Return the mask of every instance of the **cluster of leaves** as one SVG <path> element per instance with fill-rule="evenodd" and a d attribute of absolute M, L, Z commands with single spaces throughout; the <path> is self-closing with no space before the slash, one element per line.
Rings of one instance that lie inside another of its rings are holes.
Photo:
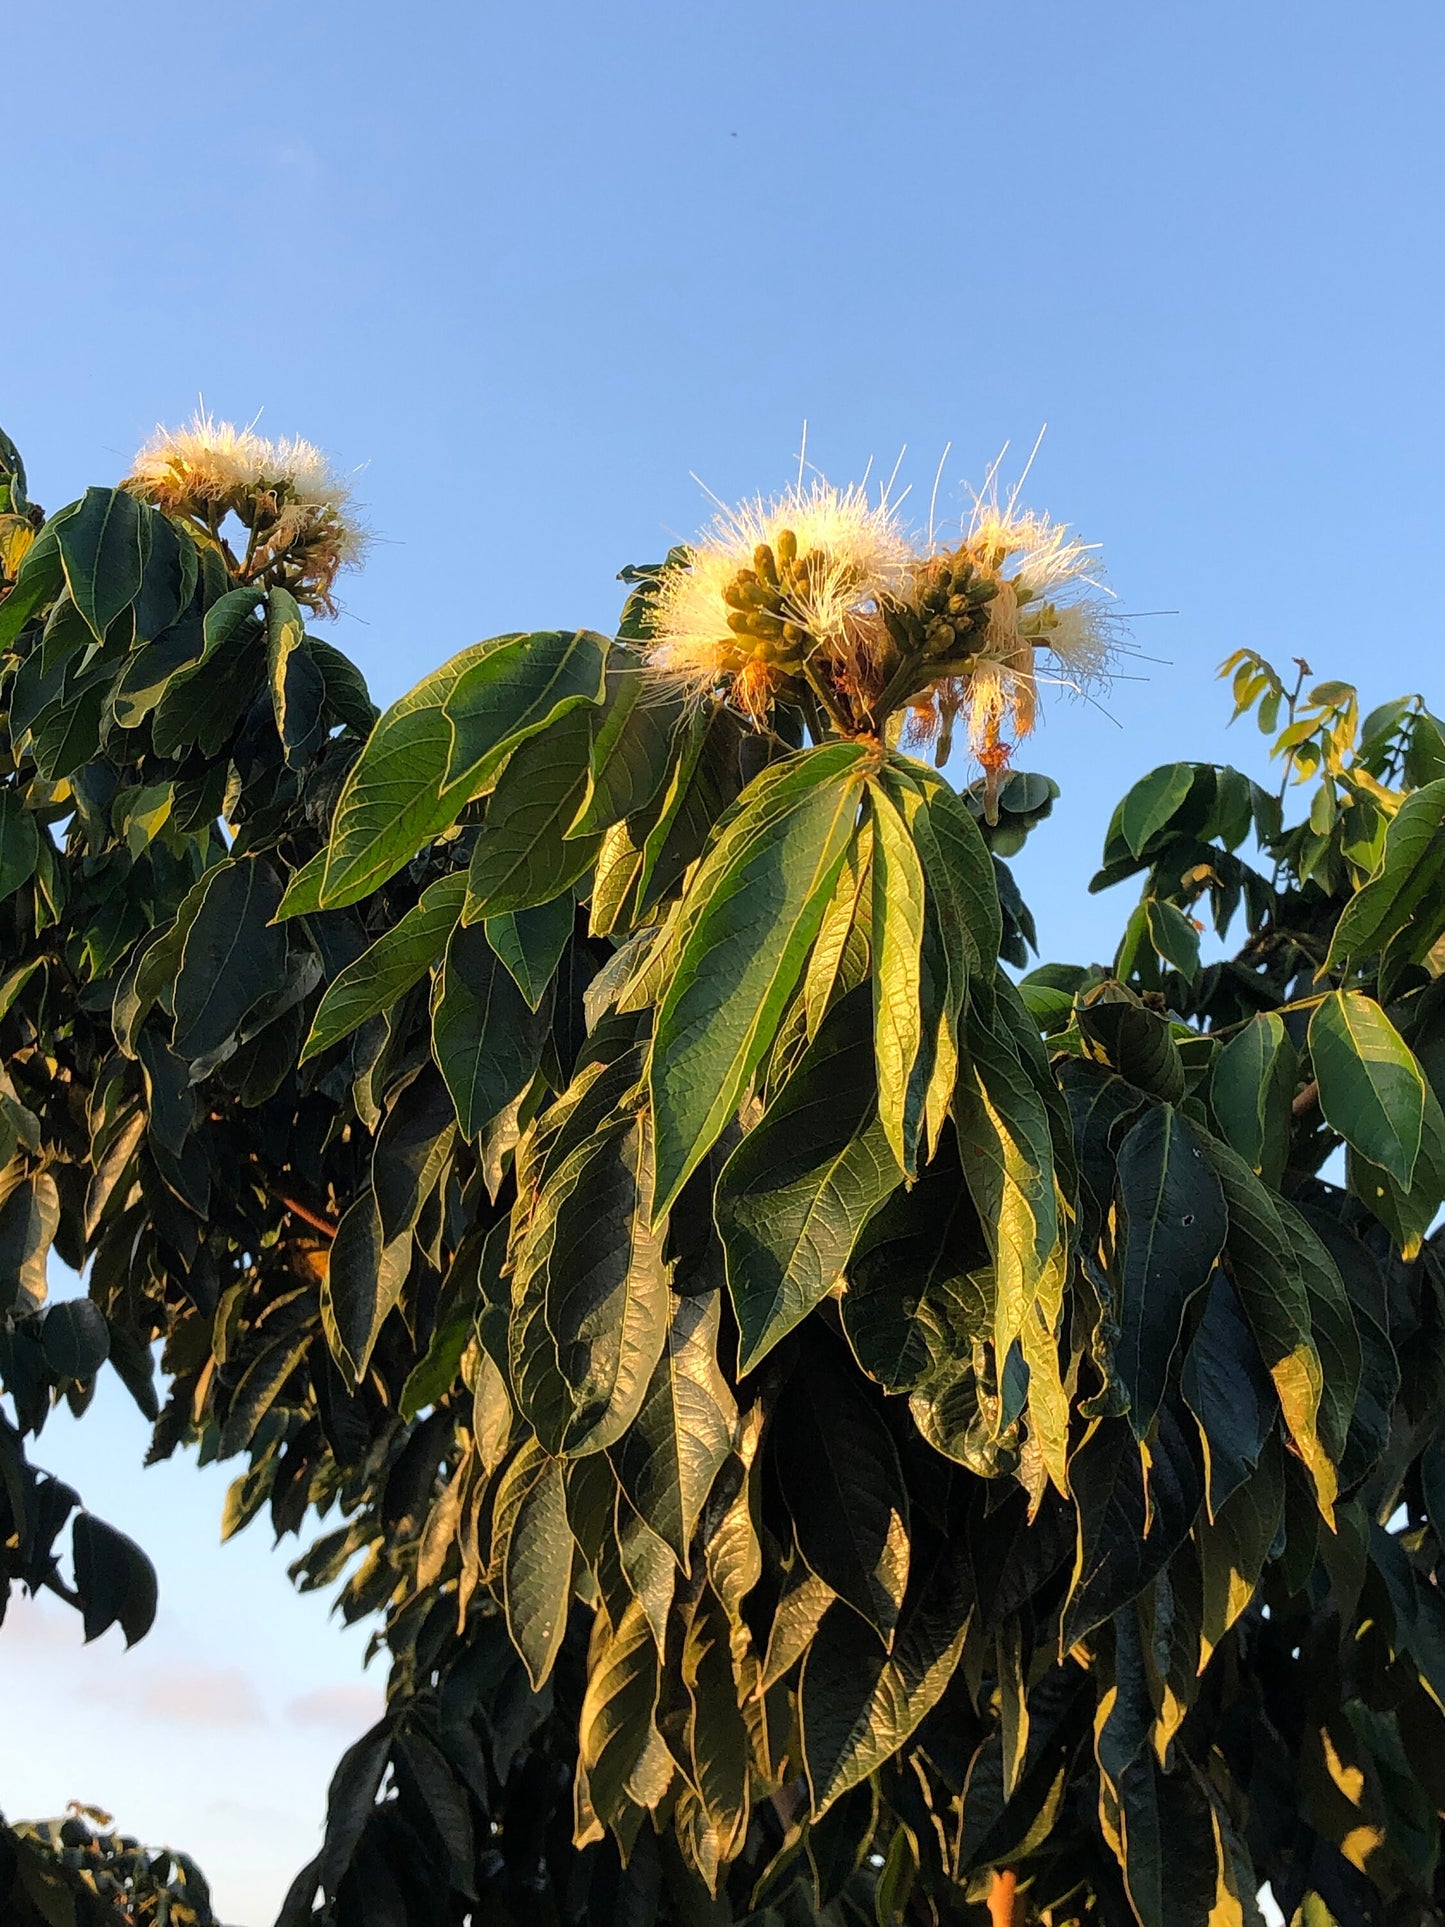
<path fill-rule="evenodd" d="M 12 1829 L 0 1826 L 0 1895 L 6 1921 L 18 1927 L 217 1927 L 204 1877 L 186 1856 L 169 1849 L 147 1849 L 132 1837 L 115 1833 L 110 1816 L 73 1802 L 65 1817 L 41 1822 L 21 1822 Z"/>
<path fill-rule="evenodd" d="M 322 1855 L 298 1877 L 282 1919 L 335 1921 L 978 1921 L 987 1900 L 1052 1923 L 1254 1923 L 1260 1881 L 1313 1925 L 1436 1919 L 1445 1686 L 1442 1272 L 1429 1230 L 1445 1189 L 1439 948 L 1445 929 L 1445 756 L 1438 723 L 1413 699 L 1360 720 L 1343 685 L 1289 692 L 1257 657 L 1232 665 L 1295 776 L 1317 784 L 1306 823 L 1235 770 L 1172 764 L 1138 783 L 1115 813 L 1097 886 L 1145 877 L 1112 967 L 1047 965 L 1015 983 L 1033 928 L 1004 861 L 1055 800 L 1047 778 L 1013 776 L 991 827 L 978 799 L 878 740 L 819 737 L 785 709 L 764 735 L 725 708 L 660 701 L 639 670 L 654 571 L 637 569 L 617 637 L 548 631 L 475 644 L 376 718 L 354 669 L 306 628 L 286 590 L 233 585 L 218 546 L 122 492 L 98 489 L 42 524 L 13 455 L 0 617 L 0 1125 L 0 1377 L 12 1399 L 4 1576 L 79 1598 L 88 1630 L 144 1631 L 154 1599 L 142 1553 L 80 1513 L 69 1582 L 54 1547 L 76 1501 L 23 1458 L 57 1396 L 81 1410 L 107 1360 L 155 1422 L 155 1450 L 245 1457 L 225 1525 L 326 1526 L 292 1571 L 377 1628 L 390 1663 L 387 1713 L 337 1768 Z M 87 1300 L 45 1305 L 50 1246 L 88 1276 Z M 1208 901 L 1220 937 L 1243 915 L 1243 949 L 1204 965 L 1194 913 Z"/>

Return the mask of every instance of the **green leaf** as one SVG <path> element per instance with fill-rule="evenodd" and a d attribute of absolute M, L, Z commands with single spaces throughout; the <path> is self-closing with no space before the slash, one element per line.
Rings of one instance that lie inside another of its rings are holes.
<path fill-rule="evenodd" d="M 891 1652 L 885 1653 L 859 1617 L 837 1604 L 828 1610 L 806 1650 L 799 1693 L 802 1748 L 813 1816 L 820 1816 L 843 1794 L 893 1758 L 941 1696 L 959 1661 L 967 1629 L 966 1595 L 953 1561 L 940 1558 L 907 1599 Z"/>
<path fill-rule="evenodd" d="M 453 822 L 463 806 L 482 785 L 473 770 L 466 770 L 453 782 L 444 781 L 454 733 L 442 705 L 468 671 L 496 655 L 516 651 L 530 639 L 509 635 L 476 644 L 430 674 L 383 713 L 347 777 L 336 805 L 317 907 L 342 907 L 370 894 Z"/>
<path fill-rule="evenodd" d="M 228 1053 L 247 1014 L 263 999 L 274 992 L 287 964 L 286 933 L 272 923 L 282 895 L 279 880 L 265 859 L 247 857 L 219 864 L 211 871 L 205 891 L 185 939 L 173 993 L 175 1052 L 195 1065 L 211 1063 Z"/>
<path fill-rule="evenodd" d="M 13 1309 L 22 1293 L 30 1302 L 26 1309 L 43 1303 L 47 1290 L 47 1255 L 58 1229 L 60 1213 L 59 1196 L 54 1178 L 44 1171 L 22 1181 L 0 1204 L 0 1315 Z"/>
<path fill-rule="evenodd" d="M 747 1373 L 840 1281 L 857 1237 L 870 1215 L 898 1184 L 899 1172 L 878 1119 L 869 992 L 864 984 L 835 1005 L 778 1096 L 723 1166 L 716 1192 L 716 1219 L 726 1252 L 728 1283 L 740 1330 L 739 1373 Z"/>
<path fill-rule="evenodd" d="M 1204 1498 L 1204 1483 L 1195 1448 L 1171 1405 L 1161 1407 L 1156 1435 L 1151 1443 L 1147 1488 L 1140 1446 L 1122 1420 L 1101 1420 L 1069 1462 L 1070 1487 L 1078 1509 L 1078 1541 L 1074 1575 L 1060 1637 L 1066 1651 L 1140 1593 L 1165 1566 L 1187 1536 Z"/>
<path fill-rule="evenodd" d="M 566 1627 L 570 1599 L 574 1544 L 567 1518 L 561 1462 L 545 1453 L 535 1440 L 528 1440 L 503 1473 L 495 1501 L 493 1544 L 501 1566 L 503 1596 L 509 1634 L 523 1660 L 534 1691 L 540 1690 L 552 1671 Z"/>
<path fill-rule="evenodd" d="M 1216 1518 L 1231 1496 L 1248 1481 L 1274 1428 L 1280 1407 L 1272 1383 L 1228 1277 L 1217 1269 L 1205 1299 L 1203 1313 L 1187 1353 L 1181 1377 L 1181 1393 L 1198 1423 L 1205 1453 L 1209 1515 Z"/>
<path fill-rule="evenodd" d="M 394 1098 L 376 1137 L 372 1158 L 372 1186 L 380 1214 L 383 1243 L 387 1243 L 412 1230 L 449 1164 L 455 1137 L 455 1117 L 449 1091 L 435 1067 L 428 1062 Z"/>
<path fill-rule="evenodd" d="M 629 1603 L 614 1631 L 599 1613 L 578 1728 L 580 1766 L 586 1774 L 592 1807 L 605 1822 L 618 1817 L 631 1794 L 643 1792 L 654 1754 L 664 1745 L 652 1718 L 658 1702 L 659 1666 L 657 1647 L 643 1606 L 635 1599 Z"/>
<path fill-rule="evenodd" d="M 13 895 L 34 873 L 39 857 L 39 836 L 34 816 L 26 807 L 18 791 L 8 787 L 0 791 L 0 901 Z"/>
<path fill-rule="evenodd" d="M 41 1341 L 46 1363 L 57 1378 L 75 1380 L 90 1379 L 108 1357 L 110 1349 L 109 1327 L 100 1309 L 90 1298 L 75 1298 L 54 1303 L 45 1313 L 41 1330 Z"/>
<path fill-rule="evenodd" d="M 284 588 L 274 587 L 267 595 L 268 666 L 274 716 L 287 767 L 299 767 L 315 751 L 323 738 L 323 712 L 326 696 L 325 678 L 308 651 L 303 614 L 294 599 Z"/>
<path fill-rule="evenodd" d="M 300 1057 L 303 1063 L 336 1043 L 373 1016 L 389 1009 L 441 956 L 459 920 L 465 892 L 465 877 L 455 874 L 430 885 L 413 908 L 333 980 L 322 999 Z"/>
<path fill-rule="evenodd" d="M 1194 769 L 1190 764 L 1176 763 L 1157 768 L 1135 784 L 1126 795 L 1119 808 L 1118 827 L 1130 852 L 1138 858 L 1151 837 L 1166 825 L 1187 797 L 1194 781 Z"/>
<path fill-rule="evenodd" d="M 468 664 L 441 700 L 452 738 L 443 780 L 449 786 L 467 778 L 479 785 L 498 767 L 507 752 L 579 704 L 595 705 L 602 700 L 609 641 L 588 631 L 544 632 L 504 639 L 505 643 Z"/>
<path fill-rule="evenodd" d="M 1031 1421 L 1051 1477 L 1062 1491 L 1068 1413 L 1059 1370 L 1056 1335 L 1061 1318 L 1066 1267 L 1049 1111 L 1037 1071 L 1033 1075 L 1004 1024 L 989 1026 L 975 1007 L 966 1026 L 971 1067 L 959 1075 L 953 1103 L 964 1175 L 994 1257 L 994 1348 L 1000 1371 L 1018 1342 L 1029 1370 Z"/>
<path fill-rule="evenodd" d="M 537 1011 L 574 929 L 576 909 L 575 900 L 570 891 L 552 901 L 485 918 L 487 940 L 512 976 L 530 1008 Z"/>
<path fill-rule="evenodd" d="M 354 1386 L 362 1380 L 383 1321 L 399 1300 L 411 1262 L 411 1238 L 409 1232 L 386 1244 L 376 1200 L 368 1188 L 343 1214 L 332 1242 L 320 1299 L 323 1326 L 331 1352 Z"/>
<path fill-rule="evenodd" d="M 1148 897 L 1143 901 L 1151 943 L 1157 954 L 1188 980 L 1192 982 L 1199 969 L 1200 951 L 1200 934 L 1188 917 L 1173 904 L 1165 900 Z"/>
<path fill-rule="evenodd" d="M 771 1043 L 788 999 L 796 986 L 853 833 L 866 751 L 854 744 L 837 744 L 803 753 L 769 769 L 755 781 L 694 875 L 681 911 L 679 948 L 659 1013 L 648 1071 L 657 1137 L 657 1212 L 664 1212 L 733 1116 L 750 1078 Z"/>
<path fill-rule="evenodd" d="M 735 1400 L 716 1358 L 722 1298 L 716 1290 L 688 1297 L 669 1294 L 670 1310 L 663 1348 L 633 1423 L 610 1453 L 620 1484 L 642 1519 L 672 1550 L 679 1564 L 686 1570 L 693 1533 L 715 1479 L 731 1450 L 737 1417 Z"/>
<path fill-rule="evenodd" d="M 88 488 L 80 505 L 58 525 L 58 539 L 66 577 L 72 598 L 98 641 L 103 642 L 111 623 L 134 602 L 140 590 L 144 568 L 151 544 L 151 512 L 123 489 Z"/>
<path fill-rule="evenodd" d="M 486 820 L 472 852 L 463 922 L 470 924 L 548 903 L 572 886 L 595 860 L 598 838 L 566 836 L 588 782 L 589 721 L 585 709 L 573 709 L 522 744 L 511 757 L 488 804 Z"/>
<path fill-rule="evenodd" d="M 859 1388 L 853 1373 L 830 1360 L 815 1344 L 795 1368 L 776 1413 L 773 1454 L 800 1551 L 809 1568 L 874 1629 L 885 1649 L 891 1649 L 907 1582 L 910 1557 L 908 1497 L 891 1435 Z"/>
<path fill-rule="evenodd" d="M 112 1624 L 120 1623 L 128 1648 L 146 1635 L 154 1621 L 158 1598 L 156 1574 L 148 1558 L 133 1541 L 89 1512 L 79 1512 L 73 1520 L 72 1535 L 76 1588 L 81 1600 L 86 1643 L 102 1635 Z"/>
<path fill-rule="evenodd" d="M 1338 1483 L 1336 1471 L 1320 1438 L 1319 1422 L 1324 1373 L 1311 1325 L 1309 1297 L 1274 1200 L 1240 1157 L 1216 1140 L 1206 1139 L 1205 1152 L 1224 1190 L 1229 1219 L 1224 1261 L 1264 1362 L 1272 1377 L 1289 1433 L 1312 1477 L 1322 1513 L 1330 1520 Z"/>
<path fill-rule="evenodd" d="M 1325 966 L 1328 970 L 1383 949 L 1398 932 L 1410 927 L 1412 957 L 1423 956 L 1439 936 L 1443 922 L 1440 914 L 1420 918 L 1417 913 L 1431 885 L 1440 880 L 1445 863 L 1445 780 L 1434 780 L 1405 798 L 1387 827 L 1383 852 L 1376 870 L 1345 908 L 1335 928 Z"/>
<path fill-rule="evenodd" d="M 434 983 L 432 1007 L 433 1053 L 451 1092 L 463 1137 L 470 1141 L 530 1082 L 539 1062 L 547 1028 L 540 1014 L 530 1010 L 510 973 L 501 964 L 480 926 L 457 926 L 448 942 L 443 966 Z"/>
<path fill-rule="evenodd" d="M 608 655 L 605 711 L 594 729 L 590 758 L 590 777 L 584 801 L 567 833 L 572 836 L 594 836 L 645 809 L 656 798 L 667 778 L 674 739 L 683 711 L 678 699 L 664 699 L 659 691 L 646 688 L 645 670 L 636 654 L 615 646 Z"/>
<path fill-rule="evenodd" d="M 1282 1018 L 1270 1011 L 1255 1016 L 1222 1047 L 1213 1065 L 1209 1089 L 1210 1106 L 1223 1137 L 1251 1168 L 1275 1185 L 1282 1176 L 1289 1141 L 1290 1109 L 1297 1076 L 1297 1057 Z"/>
<path fill-rule="evenodd" d="M 652 1158 L 645 1116 L 633 1112 L 614 1119 L 584 1140 L 548 1176 L 513 1257 L 512 1376 L 521 1408 L 549 1449 L 574 1454 L 599 1451 L 617 1442 L 639 1412 L 662 1353 L 668 1330 L 669 1295 L 661 1232 L 651 1229 Z"/>
<path fill-rule="evenodd" d="M 1324 1118 L 1361 1156 L 1384 1169 L 1405 1188 L 1410 1185 L 1421 1142 L 1425 1096 L 1424 1079 L 1415 1058 L 1380 1006 L 1360 991 L 1334 991 L 1317 1007 L 1310 1021 L 1308 1040 Z"/>
<path fill-rule="evenodd" d="M 921 960 L 925 907 L 924 871 L 908 823 L 882 784 L 872 786 L 869 793 L 873 826 L 872 916 L 873 1003 L 878 1113 L 887 1143 L 900 1170 L 910 1179 L 916 1176 L 918 1132 L 922 1115 L 909 1115 L 910 1082 L 923 1040 Z"/>
<path fill-rule="evenodd" d="M 1199 1132 L 1168 1104 L 1151 1107 L 1126 1135 L 1118 1151 L 1118 1194 L 1124 1230 L 1115 1368 L 1130 1398 L 1130 1422 L 1136 1438 L 1146 1438 L 1165 1393 L 1189 1303 L 1206 1285 L 1224 1243 L 1228 1222 L 1222 1187 L 1206 1160 Z"/>
<path fill-rule="evenodd" d="M 9 648 L 28 621 L 59 594 L 64 583 L 64 572 L 59 540 L 60 527 L 76 510 L 72 508 L 49 519 L 23 557 L 15 582 L 0 602 L 0 648 Z"/>

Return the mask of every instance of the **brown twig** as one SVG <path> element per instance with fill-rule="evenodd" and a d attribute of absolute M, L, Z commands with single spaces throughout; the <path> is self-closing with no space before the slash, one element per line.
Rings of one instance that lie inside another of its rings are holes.
<path fill-rule="evenodd" d="M 1319 1086 L 1317 1080 L 1311 1080 L 1292 1098 L 1291 1109 L 1292 1116 L 1297 1119 L 1304 1117 L 1319 1101 Z"/>
<path fill-rule="evenodd" d="M 271 1183 L 269 1188 L 273 1197 L 290 1212 L 301 1219 L 327 1238 L 334 1239 L 338 1228 L 337 1221 L 324 1214 L 314 1210 Z"/>

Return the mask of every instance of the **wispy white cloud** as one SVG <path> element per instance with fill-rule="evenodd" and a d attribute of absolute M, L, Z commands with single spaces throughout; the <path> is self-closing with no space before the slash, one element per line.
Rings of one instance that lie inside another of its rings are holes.
<path fill-rule="evenodd" d="M 314 1690 L 291 1701 L 286 1710 L 288 1719 L 299 1725 L 330 1728 L 334 1730 L 358 1733 L 378 1720 L 384 1708 L 384 1695 L 376 1688 L 361 1684 L 339 1684 Z"/>
<path fill-rule="evenodd" d="M 149 1721 L 211 1728 L 261 1725 L 267 1720 L 266 1710 L 256 1687 L 240 1668 L 191 1663 L 169 1669 L 151 1669 L 130 1679 L 115 1675 L 88 1688 L 92 1696 L 133 1709 Z"/>

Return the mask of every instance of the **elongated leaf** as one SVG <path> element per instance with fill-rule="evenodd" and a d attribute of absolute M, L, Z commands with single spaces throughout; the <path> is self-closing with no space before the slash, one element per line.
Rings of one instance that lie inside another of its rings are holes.
<path fill-rule="evenodd" d="M 865 751 L 853 744 L 825 746 L 776 765 L 757 781 L 692 880 L 682 911 L 684 933 L 658 1017 L 648 1073 L 657 1133 L 657 1212 L 664 1211 L 735 1113 L 748 1081 L 771 1042 L 788 998 L 797 984 L 853 832 Z"/>
<path fill-rule="evenodd" d="M 1383 852 L 1374 874 L 1347 906 L 1336 925 L 1326 963 L 1327 970 L 1384 948 L 1397 933 L 1410 925 L 1432 884 L 1439 880 L 1445 855 L 1441 832 L 1445 825 L 1445 780 L 1435 780 L 1406 797 L 1387 827 Z M 1441 932 L 1439 916 L 1418 919 L 1418 927 L 1411 931 L 1411 955 L 1423 956 Z"/>
<path fill-rule="evenodd" d="M 885 1650 L 891 1650 L 908 1576 L 910 1553 L 908 1500 L 892 1438 L 847 1373 L 813 1346 L 795 1370 L 777 1414 L 774 1454 L 801 1554 L 811 1570 L 874 1629 Z"/>
<path fill-rule="evenodd" d="M 574 1545 L 568 1524 L 561 1464 L 530 1439 L 503 1473 L 495 1501 L 494 1540 L 501 1566 L 508 1631 L 524 1662 L 534 1691 L 539 1690 L 551 1673 L 565 1630 L 570 1597 Z"/>
<path fill-rule="evenodd" d="M 9 897 L 33 876 L 39 857 L 39 835 L 34 818 L 15 789 L 6 787 L 0 794 L 0 900 Z"/>
<path fill-rule="evenodd" d="M 1125 1224 L 1115 1366 L 1130 1399 L 1130 1422 L 1137 1439 L 1145 1439 L 1163 1398 L 1189 1303 L 1208 1281 L 1225 1239 L 1228 1221 L 1221 1184 L 1207 1162 L 1197 1129 L 1169 1105 L 1152 1106 L 1127 1134 L 1118 1152 L 1118 1194 Z"/>
<path fill-rule="evenodd" d="M 151 512 L 134 497 L 120 489 L 89 488 L 77 509 L 58 524 L 59 547 L 71 596 L 98 641 L 103 641 L 110 624 L 133 603 L 140 590 L 151 539 Z"/>
<path fill-rule="evenodd" d="M 635 1420 L 610 1453 L 623 1489 L 647 1525 L 668 1545 L 685 1570 L 696 1524 L 716 1477 L 730 1452 L 737 1418 L 735 1400 L 717 1362 L 721 1294 L 715 1291 L 689 1297 L 671 1296 L 665 1343 Z"/>
<path fill-rule="evenodd" d="M 909 1097 L 914 1068 L 923 1043 L 924 1015 L 921 1006 L 925 891 L 923 870 L 910 828 L 884 786 L 880 783 L 869 790 L 873 826 L 872 911 L 873 1006 L 879 1119 L 897 1165 L 909 1179 L 916 1175 L 916 1150 L 921 1114 L 910 1115 Z"/>
<path fill-rule="evenodd" d="M 638 656 L 617 646 L 608 653 L 604 714 L 594 730 L 590 759 L 590 779 L 584 800 L 567 834 L 574 836 L 595 835 L 647 808 L 657 797 L 667 777 L 673 739 L 683 713 L 681 704 L 645 687 L 645 674 Z"/>
<path fill-rule="evenodd" d="M 1070 1462 L 1069 1476 L 1079 1518 L 1075 1572 L 1060 1639 L 1067 1649 L 1140 1593 L 1167 1563 L 1187 1535 L 1204 1499 L 1204 1481 L 1196 1447 L 1170 1405 L 1159 1412 L 1157 1432 L 1150 1448 L 1147 1493 L 1141 1449 L 1127 1425 L 1117 1420 L 1102 1420 Z"/>
<path fill-rule="evenodd" d="M 942 1557 L 908 1596 L 891 1653 L 885 1653 L 859 1619 L 838 1604 L 828 1610 L 806 1652 L 800 1688 L 802 1743 L 813 1815 L 818 1816 L 898 1751 L 942 1694 L 958 1662 L 967 1628 L 966 1598 L 951 1560 Z"/>
<path fill-rule="evenodd" d="M 574 708 L 522 744 L 511 757 L 488 804 L 487 817 L 472 854 L 463 919 L 468 923 L 521 911 L 552 900 L 571 887 L 590 866 L 598 848 L 596 837 L 565 837 L 588 784 L 589 723 L 586 711 Z"/>
<path fill-rule="evenodd" d="M 485 925 L 488 942 L 513 977 L 531 1010 L 538 1010 L 575 926 L 575 901 L 570 891 L 554 900 L 517 911 L 487 917 Z"/>
<path fill-rule="evenodd" d="M 466 879 L 459 875 L 439 880 L 424 891 L 417 905 L 333 980 L 322 999 L 301 1054 L 302 1063 L 330 1047 L 372 1017 L 393 1007 L 399 998 L 441 957 L 460 916 Z"/>
<path fill-rule="evenodd" d="M 835 1005 L 775 1101 L 723 1166 L 716 1192 L 717 1225 L 726 1251 L 728 1282 L 741 1334 L 738 1371 L 747 1372 L 840 1281 L 854 1244 L 869 1216 L 897 1185 L 900 1174 L 878 1116 L 869 989 L 865 984 Z"/>
<path fill-rule="evenodd" d="M 361 1381 L 385 1316 L 397 1303 L 406 1280 L 411 1256 L 411 1240 L 409 1232 L 386 1244 L 376 1201 L 368 1189 L 342 1216 L 331 1246 L 321 1297 L 323 1326 L 333 1355 L 353 1385 Z"/>
<path fill-rule="evenodd" d="M 1251 1475 L 1279 1414 L 1279 1403 L 1233 1289 L 1222 1270 L 1217 1270 L 1208 1288 L 1203 1313 L 1187 1354 L 1181 1380 L 1183 1396 L 1199 1425 L 1207 1470 L 1207 1502 L 1213 1518 Z"/>
<path fill-rule="evenodd" d="M 175 1052 L 194 1064 L 212 1061 L 229 1049 L 249 1012 L 275 990 L 286 966 L 287 935 L 272 922 L 281 900 L 281 883 L 263 858 L 243 858 L 216 866 L 187 933 L 174 988 Z"/>
<path fill-rule="evenodd" d="M 109 1355 L 110 1343 L 108 1325 L 100 1309 L 90 1298 L 74 1298 L 52 1304 L 45 1314 L 40 1338 L 46 1363 L 56 1377 L 80 1380 L 92 1377 Z"/>
<path fill-rule="evenodd" d="M 1360 1155 L 1389 1172 L 1402 1186 L 1409 1188 L 1421 1141 L 1424 1106 L 1424 1079 L 1415 1058 L 1378 1003 L 1359 991 L 1336 991 L 1327 996 L 1314 1012 L 1309 1025 L 1309 1046 L 1325 1119 Z"/>
<path fill-rule="evenodd" d="M 482 780 L 469 767 L 450 780 L 446 775 L 453 742 L 453 729 L 444 711 L 444 702 L 470 670 L 497 656 L 520 657 L 529 638 L 507 634 L 472 646 L 429 675 L 383 713 L 347 779 L 336 805 L 321 887 L 316 893 L 317 907 L 342 907 L 368 895 L 451 823 Z M 497 741 L 505 747 L 511 740 L 503 730 Z"/>
<path fill-rule="evenodd" d="M 433 1053 L 451 1092 L 463 1138 L 471 1140 L 529 1083 L 537 1068 L 546 1034 L 541 1014 L 531 1011 L 509 972 L 502 966 L 480 926 L 457 926 L 448 942 L 443 967 L 435 982 L 432 1009 Z"/>
<path fill-rule="evenodd" d="M 321 742 L 326 680 L 309 652 L 301 610 L 287 591 L 277 586 L 269 592 L 267 609 L 268 661 L 274 716 L 286 763 L 292 768 L 303 764 Z"/>
<path fill-rule="evenodd" d="M 600 1451 L 620 1438 L 640 1410 L 666 1341 L 669 1305 L 661 1234 L 651 1228 L 652 1159 L 645 1117 L 635 1114 L 622 1116 L 588 1139 L 550 1176 L 515 1261 L 514 1308 L 540 1295 L 544 1321 L 526 1325 L 514 1318 L 513 1343 L 550 1345 L 567 1403 L 559 1410 L 551 1392 L 535 1393 L 525 1357 L 519 1354 L 513 1377 L 524 1409 L 546 1444 L 572 1454 Z"/>
<path fill-rule="evenodd" d="M 1297 1074 L 1297 1057 L 1280 1016 L 1268 1011 L 1255 1016 L 1223 1046 L 1215 1060 L 1210 1083 L 1210 1106 L 1227 1143 L 1256 1171 L 1274 1183 L 1282 1173 L 1289 1132 L 1289 1111 Z"/>
<path fill-rule="evenodd" d="M 1311 1325 L 1309 1299 L 1280 1216 L 1267 1190 L 1237 1155 L 1214 1139 L 1205 1140 L 1206 1154 L 1222 1185 L 1230 1216 L 1224 1261 L 1265 1364 L 1273 1380 L 1288 1430 L 1312 1476 L 1322 1513 L 1329 1520 L 1338 1484 L 1336 1471 L 1320 1438 L 1319 1421 L 1324 1376 Z"/>
<path fill-rule="evenodd" d="M 507 752 L 579 704 L 601 702 L 609 644 L 606 638 L 590 632 L 543 632 L 507 639 L 505 647 L 492 650 L 467 664 L 441 700 L 452 738 L 443 780 L 450 786 L 469 776 L 473 782 L 483 782 Z"/>
<path fill-rule="evenodd" d="M 619 1813 L 630 1791 L 642 1791 L 648 1756 L 662 1744 L 653 1720 L 659 1685 L 657 1648 L 642 1604 L 634 1599 L 623 1614 L 614 1632 L 599 1614 L 578 1730 L 580 1761 L 586 1773 L 591 1801 L 598 1815 L 609 1820 Z"/>
<path fill-rule="evenodd" d="M 1177 763 L 1158 768 L 1135 784 L 1121 803 L 1118 820 L 1120 831 L 1131 853 L 1137 858 L 1151 837 L 1166 824 L 1188 795 L 1193 783 L 1194 771 L 1190 765 Z"/>

